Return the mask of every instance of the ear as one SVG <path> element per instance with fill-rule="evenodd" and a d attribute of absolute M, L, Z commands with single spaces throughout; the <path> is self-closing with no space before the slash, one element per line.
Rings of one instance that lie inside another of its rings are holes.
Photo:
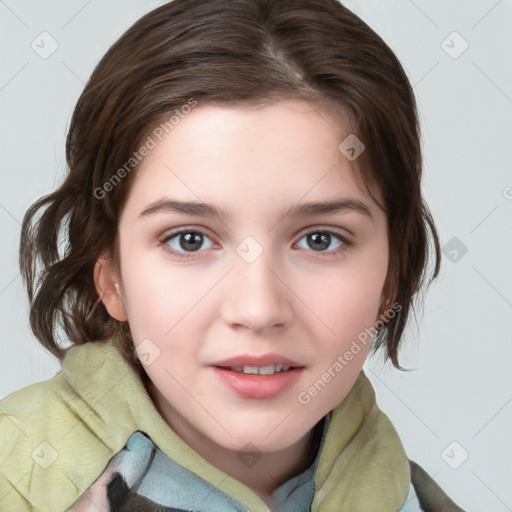
<path fill-rule="evenodd" d="M 381 293 L 380 308 L 379 306 L 378 319 L 381 319 L 387 317 L 386 313 L 387 311 L 395 301 L 396 297 L 396 284 L 392 272 L 388 271 L 383 288 Z"/>
<path fill-rule="evenodd" d="M 127 321 L 127 316 L 123 300 L 121 287 L 119 282 L 120 280 L 115 269 L 111 258 L 104 253 L 98 259 L 95 265 L 94 272 L 94 279 L 96 290 L 110 316 L 122 322 Z"/>

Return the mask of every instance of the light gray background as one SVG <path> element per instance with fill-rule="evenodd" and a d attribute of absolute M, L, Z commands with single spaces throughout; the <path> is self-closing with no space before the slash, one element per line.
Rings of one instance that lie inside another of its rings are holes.
<path fill-rule="evenodd" d="M 409 457 L 419 462 L 461 506 L 471 511 L 512 511 L 512 435 L 511 337 L 512 325 L 512 174 L 510 170 L 512 147 L 512 54 L 511 50 L 512 0 L 449 1 L 405 0 L 360 0 L 344 2 L 386 40 L 401 60 L 411 80 L 419 102 L 424 138 L 425 174 L 424 189 L 446 250 L 440 277 L 427 294 L 423 311 L 418 311 L 418 325 L 411 324 L 403 343 L 402 364 L 414 370 L 403 374 L 376 357 L 366 363 L 366 371 L 375 387 L 379 405 L 390 417 L 402 439 Z M 0 165 L 1 173 L 0 218 L 2 245 L 0 279 L 1 336 L 0 397 L 29 384 L 53 376 L 60 366 L 38 346 L 28 327 L 28 312 L 17 261 L 20 221 L 31 202 L 54 189 L 65 173 L 64 142 L 72 110 L 94 66 L 108 48 L 136 19 L 163 2 L 143 0 L 107 1 L 83 0 L 40 2 L 33 0 L 0 0 L 0 29 L 2 60 L 0 75 Z M 48 50 L 52 41 L 41 33 L 46 30 L 59 45 L 55 52 L 44 60 L 31 46 L 33 41 Z"/>

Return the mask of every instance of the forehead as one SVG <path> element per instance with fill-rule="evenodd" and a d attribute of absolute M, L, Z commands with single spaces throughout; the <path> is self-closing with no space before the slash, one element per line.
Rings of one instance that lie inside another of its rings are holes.
<path fill-rule="evenodd" d="M 243 106 L 199 105 L 166 132 L 152 130 L 148 135 L 154 140 L 154 147 L 139 165 L 129 200 L 139 204 L 153 202 L 167 194 L 184 200 L 217 203 L 223 209 L 236 215 L 239 208 L 259 207 L 269 209 L 281 205 L 300 201 L 340 197 L 372 201 L 356 181 L 354 174 L 354 162 L 346 158 L 339 146 L 350 133 L 350 126 L 347 118 L 343 116 L 341 110 L 333 111 L 299 100 L 288 100 L 261 106 Z"/>

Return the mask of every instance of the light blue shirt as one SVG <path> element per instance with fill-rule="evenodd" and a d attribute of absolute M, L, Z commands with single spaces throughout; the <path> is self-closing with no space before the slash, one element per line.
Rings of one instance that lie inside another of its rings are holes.
<path fill-rule="evenodd" d="M 177 464 L 162 453 L 144 433 L 136 432 L 130 436 L 124 449 L 111 460 L 109 467 L 121 475 L 130 489 L 161 506 L 170 507 L 187 511 L 230 512 L 250 512 L 246 507 L 211 484 Z M 320 445 L 314 461 L 305 471 L 287 481 L 276 490 L 273 495 L 276 505 L 274 512 L 309 512 L 315 492 L 315 474 L 330 420 L 330 413 L 325 418 Z M 412 484 L 406 502 L 398 512 L 422 512 Z"/>

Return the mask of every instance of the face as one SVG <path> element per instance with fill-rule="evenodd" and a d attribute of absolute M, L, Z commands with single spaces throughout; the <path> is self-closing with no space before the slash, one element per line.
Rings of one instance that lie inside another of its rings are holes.
<path fill-rule="evenodd" d="M 159 409 L 177 433 L 193 446 L 202 440 L 232 451 L 250 443 L 264 453 L 284 449 L 303 439 L 315 424 L 346 397 L 360 372 L 369 346 L 354 343 L 360 333 L 377 321 L 388 264 L 388 243 L 385 213 L 355 181 L 351 163 L 337 147 L 351 133 L 343 119 L 299 100 L 280 102 L 257 108 L 232 108 L 200 104 L 155 145 L 140 165 L 119 222 L 119 304 L 109 306 L 127 318 L 139 356 L 151 381 L 151 394 Z"/>

